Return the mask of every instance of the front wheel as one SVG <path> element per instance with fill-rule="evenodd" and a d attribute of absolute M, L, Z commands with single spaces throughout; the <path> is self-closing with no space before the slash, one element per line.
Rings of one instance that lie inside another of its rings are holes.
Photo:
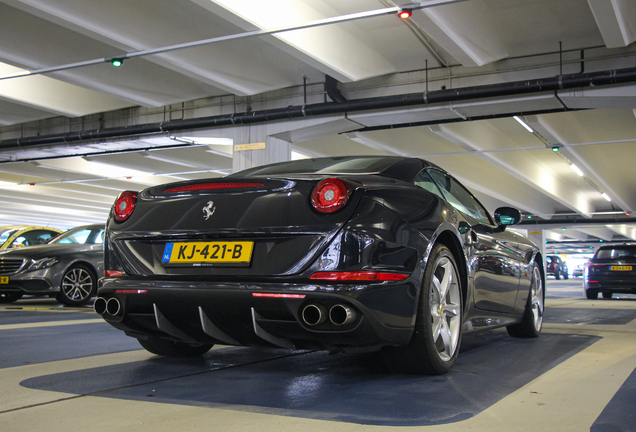
<path fill-rule="evenodd" d="M 510 336 L 524 338 L 538 337 L 542 327 L 544 307 L 544 297 L 543 280 L 540 269 L 537 262 L 535 262 L 530 290 L 526 304 L 524 314 L 520 323 L 507 326 L 507 330 Z"/>
<path fill-rule="evenodd" d="M 561 278 L 561 276 L 559 270 L 555 270 L 554 275 L 556 280 L 560 280 Z"/>
<path fill-rule="evenodd" d="M 97 279 L 92 270 L 83 264 L 77 264 L 72 266 L 64 273 L 61 284 L 60 291 L 56 297 L 59 302 L 71 306 L 81 306 L 87 303 L 96 292 L 97 283 Z"/>
<path fill-rule="evenodd" d="M 388 347 L 383 349 L 383 355 L 388 367 L 394 372 L 414 374 L 439 375 L 446 373 L 451 369 L 458 355 L 461 337 L 462 311 L 461 282 L 454 257 L 449 249 L 442 244 L 437 244 L 431 252 L 425 271 L 421 290 L 413 336 L 409 344 L 404 347 Z"/>
<path fill-rule="evenodd" d="M 0 303 L 12 303 L 18 300 L 23 297 L 23 293 L 0 293 Z"/>
<path fill-rule="evenodd" d="M 137 339 L 141 346 L 151 353 L 164 356 L 186 358 L 200 356 L 207 352 L 212 348 L 213 344 L 195 345 L 189 345 L 185 343 L 167 340 L 155 337 L 148 337 L 147 341 L 143 339 Z"/>

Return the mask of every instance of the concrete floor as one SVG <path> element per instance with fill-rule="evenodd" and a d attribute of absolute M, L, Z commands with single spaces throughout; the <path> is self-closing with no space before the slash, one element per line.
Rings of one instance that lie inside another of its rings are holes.
<path fill-rule="evenodd" d="M 458 361 L 450 374 L 440 377 L 415 377 L 388 373 L 376 355 L 330 355 L 326 353 L 227 347 L 217 346 L 202 358 L 181 360 L 156 357 L 139 348 L 137 342 L 109 326 L 88 308 L 61 307 L 52 299 L 26 299 L 0 308 L 0 431 L 241 431 L 358 431 L 362 430 L 509 431 L 636 431 L 636 296 L 594 301 L 584 300 L 580 278 L 563 281 L 548 280 L 545 321 L 542 337 L 531 340 L 512 339 L 503 329 L 465 335 Z"/>

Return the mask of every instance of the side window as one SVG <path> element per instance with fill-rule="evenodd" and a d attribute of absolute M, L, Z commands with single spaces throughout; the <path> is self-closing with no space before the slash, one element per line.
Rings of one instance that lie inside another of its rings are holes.
<path fill-rule="evenodd" d="M 11 246 L 11 247 L 28 246 L 40 245 L 43 244 L 52 237 L 51 231 L 41 230 L 34 230 L 23 233 L 23 235 L 15 239 Z"/>
<path fill-rule="evenodd" d="M 439 189 L 430 176 L 426 171 L 421 171 L 416 177 L 414 181 L 415 185 L 424 189 L 434 194 L 443 199 L 444 197 Z"/>
<path fill-rule="evenodd" d="M 429 170 L 429 174 L 440 188 L 446 200 L 457 210 L 467 217 L 472 224 L 478 223 L 494 225 L 487 211 L 473 196 L 470 192 L 452 177 L 436 170 Z"/>

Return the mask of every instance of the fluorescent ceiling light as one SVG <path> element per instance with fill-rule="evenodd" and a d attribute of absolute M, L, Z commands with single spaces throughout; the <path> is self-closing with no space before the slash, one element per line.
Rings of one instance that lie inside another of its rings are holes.
<path fill-rule="evenodd" d="M 520 117 L 516 116 L 513 116 L 513 118 L 527 130 L 531 133 L 534 133 L 533 129 L 523 121 Z"/>
<path fill-rule="evenodd" d="M 31 74 L 31 72 L 5 63 L 0 62 L 0 79 L 4 79 L 6 78 L 23 76 Z"/>
<path fill-rule="evenodd" d="M 199 166 L 175 160 L 166 155 L 167 156 L 162 156 L 151 154 L 142 154 L 143 157 L 149 159 L 176 165 L 188 167 L 192 168 L 196 168 Z"/>
<path fill-rule="evenodd" d="M 310 156 L 294 151 L 292 151 L 291 154 L 291 160 L 297 160 L 306 159 L 310 158 Z"/>
<path fill-rule="evenodd" d="M 81 157 L 71 157 L 68 158 L 44 160 L 35 162 L 38 166 L 42 166 L 58 170 L 75 172 L 87 174 L 97 177 L 112 178 L 116 178 L 138 176 L 150 176 L 153 174 L 106 163 L 98 162 L 91 160 L 87 160 Z"/>
<path fill-rule="evenodd" d="M 607 200 L 607 201 L 611 201 L 611 197 L 605 193 L 602 193 L 603 198 Z"/>
<path fill-rule="evenodd" d="M 584 176 L 584 172 L 577 166 L 575 164 L 571 164 L 570 167 L 573 171 L 575 171 L 578 175 L 582 177 Z"/>
<path fill-rule="evenodd" d="M 234 144 L 233 139 L 229 138 L 202 137 L 184 137 L 186 136 L 180 137 L 175 136 L 170 139 L 186 143 L 205 145 L 226 145 L 230 146 Z"/>

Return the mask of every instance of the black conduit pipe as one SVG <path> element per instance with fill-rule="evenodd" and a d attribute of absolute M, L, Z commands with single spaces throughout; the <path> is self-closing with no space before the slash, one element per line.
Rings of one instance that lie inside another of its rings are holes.
<path fill-rule="evenodd" d="M 334 78 L 328 75 L 325 75 L 325 91 L 328 97 L 332 99 L 334 102 L 341 103 L 348 101 L 342 94 L 338 88 L 338 81 Z"/>
<path fill-rule="evenodd" d="M 156 133 L 166 133 L 194 129 L 250 124 L 315 116 L 337 114 L 367 110 L 392 108 L 450 102 L 455 102 L 494 97 L 499 97 L 577 88 L 592 87 L 632 82 L 636 82 L 636 67 L 598 72 L 572 74 L 547 78 L 496 84 L 399 95 L 320 103 L 266 110 L 171 121 L 58 134 L 10 139 L 0 141 L 0 150 L 9 148 L 77 142 Z"/>

